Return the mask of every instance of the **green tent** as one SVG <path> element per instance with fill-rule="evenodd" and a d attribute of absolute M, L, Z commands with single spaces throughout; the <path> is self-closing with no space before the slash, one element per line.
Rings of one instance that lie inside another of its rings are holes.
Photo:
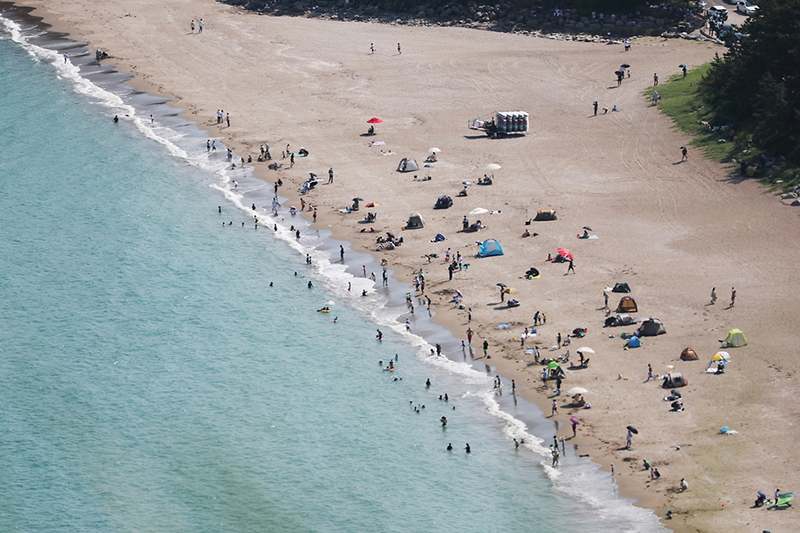
<path fill-rule="evenodd" d="M 559 365 L 556 361 L 552 361 L 547 365 L 548 370 L 559 367 Z"/>
<path fill-rule="evenodd" d="M 744 333 L 739 329 L 730 329 L 726 337 L 725 341 L 726 347 L 739 347 L 748 345 L 748 341 Z"/>

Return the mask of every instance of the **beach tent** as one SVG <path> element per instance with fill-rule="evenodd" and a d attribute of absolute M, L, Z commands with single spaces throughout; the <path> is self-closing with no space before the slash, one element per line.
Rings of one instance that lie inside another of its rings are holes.
<path fill-rule="evenodd" d="M 616 283 L 613 289 L 612 288 L 612 292 L 619 293 L 630 293 L 631 291 L 628 284 L 626 283 Z"/>
<path fill-rule="evenodd" d="M 642 324 L 639 330 L 639 335 L 644 336 L 654 336 L 659 335 L 667 333 L 663 324 L 659 319 L 655 318 L 650 318 Z"/>
<path fill-rule="evenodd" d="M 548 363 L 547 370 L 548 379 L 552 379 L 556 378 L 560 376 L 565 378 L 565 374 L 563 370 L 557 362 L 553 361 Z"/>
<path fill-rule="evenodd" d="M 411 158 L 403 158 L 400 162 L 397 169 L 398 172 L 405 172 L 418 171 L 419 167 L 415 159 Z"/>
<path fill-rule="evenodd" d="M 626 346 L 630 348 L 641 347 L 641 343 L 640 339 L 636 336 L 632 336 L 628 341 Z"/>
<path fill-rule="evenodd" d="M 479 257 L 499 256 L 504 255 L 503 250 L 499 242 L 493 239 L 487 239 L 481 244 L 479 253 L 478 254 Z"/>
<path fill-rule="evenodd" d="M 638 311 L 637 305 L 634 299 L 630 296 L 626 296 L 621 298 L 621 299 L 616 310 L 618 312 L 629 313 L 633 313 Z"/>
<path fill-rule="evenodd" d="M 440 196 L 437 200 L 435 204 L 434 209 L 445 209 L 450 208 L 453 204 L 451 197 L 446 195 L 444 196 Z"/>
<path fill-rule="evenodd" d="M 744 333 L 739 329 L 730 329 L 726 337 L 725 341 L 726 347 L 739 347 L 748 345 L 748 342 L 746 338 Z"/>
<path fill-rule="evenodd" d="M 406 225 L 407 229 L 416 229 L 424 227 L 424 221 L 422 217 L 419 213 L 412 213 L 409 217 L 408 221 Z"/>
<path fill-rule="evenodd" d="M 681 373 L 673 372 L 669 372 L 665 377 L 664 381 L 662 385 L 663 388 L 679 388 L 688 385 L 688 381 Z"/>
<path fill-rule="evenodd" d="M 699 358 L 695 351 L 691 348 L 687 347 L 681 352 L 680 357 L 683 360 L 689 361 L 698 360 Z"/>
<path fill-rule="evenodd" d="M 614 317 L 607 318 L 605 322 L 605 326 L 609 326 L 613 327 L 617 326 L 628 325 L 633 323 L 632 317 L 628 314 L 621 314 Z"/>
<path fill-rule="evenodd" d="M 539 221 L 556 220 L 557 218 L 555 210 L 551 209 L 542 209 L 537 211 L 537 214 L 534 220 Z"/>

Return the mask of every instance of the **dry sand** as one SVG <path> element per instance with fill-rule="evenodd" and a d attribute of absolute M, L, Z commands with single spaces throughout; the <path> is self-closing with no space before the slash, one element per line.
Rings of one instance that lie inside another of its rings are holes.
<path fill-rule="evenodd" d="M 517 391 L 549 410 L 550 390 L 539 387 L 538 370 L 515 341 L 538 309 L 548 315 L 536 339 L 547 356 L 557 334 L 587 326 L 589 334 L 570 348 L 587 345 L 596 351 L 587 370 L 568 371 L 564 387 L 585 386 L 594 409 L 574 412 L 582 423 L 574 443 L 605 467 L 615 462 L 622 491 L 663 516 L 669 508 L 676 516 L 665 524 L 677 531 L 789 531 L 797 521 L 792 510 L 751 509 L 756 492 L 800 488 L 800 477 L 789 456 L 800 436 L 792 366 L 798 339 L 794 279 L 800 252 L 795 244 L 798 211 L 783 205 L 753 181 L 743 181 L 691 149 L 688 162 L 680 163 L 680 147 L 689 143 L 641 94 L 657 72 L 663 83 L 681 63 L 698 66 L 724 50 L 706 43 L 636 39 L 629 54 L 619 45 L 580 43 L 454 28 L 420 28 L 260 16 L 207 0 L 99 2 L 80 0 L 26 0 L 54 27 L 109 51 L 120 70 L 133 73 L 142 88 L 174 98 L 186 115 L 243 154 L 258 153 L 259 144 L 267 140 L 278 157 L 286 144 L 306 147 L 312 155 L 277 173 L 259 165 L 259 176 L 273 182 L 279 175 L 292 191 L 313 171 L 323 178 L 333 166 L 336 183 L 319 186 L 308 199 L 319 206 L 319 228 L 330 228 L 357 249 L 375 250 L 375 234 L 360 234 L 360 214 L 338 214 L 354 195 L 381 203 L 375 228 L 402 234 L 407 242 L 394 252 L 379 252 L 406 282 L 423 266 L 438 321 L 465 338 L 466 314 L 447 304 L 451 295 L 437 292 L 459 288 L 474 313 L 475 345 L 488 338 L 492 364 L 518 384 Z M 642 315 L 662 318 L 668 334 L 644 339 L 644 347 L 625 351 L 619 335 L 634 328 L 603 329 L 602 289 L 618 281 L 629 282 Z M 499 110 L 526 110 L 532 114 L 529 136 L 493 141 L 467 129 L 467 120 Z M 670 413 L 659 384 L 645 381 L 648 362 L 660 374 L 670 365 L 688 377 L 684 413 Z M 743 328 L 751 344 L 731 351 L 732 359 L 724 376 L 706 375 L 703 370 L 729 328 Z M 431 146 L 443 149 L 430 181 L 420 182 L 394 171 L 402 156 L 423 160 Z M 476 234 L 458 233 L 463 215 L 477 207 L 503 212 L 479 217 L 489 227 Z M 476 182 L 489 162 L 501 164 L 493 187 L 470 186 L 468 198 L 456 198 L 463 180 Z M 470 267 L 448 282 L 443 257 L 448 247 L 463 254 Z M 506 255 L 476 260 L 475 240 L 498 238 Z M 574 251 L 576 274 L 565 275 L 566 266 L 543 261 L 560 246 Z M 498 304 L 497 281 L 513 286 L 522 305 L 514 310 Z M 523 225 L 539 208 L 556 208 L 560 220 Z M 420 211 L 428 224 L 423 230 L 400 231 L 410 211 Z M 613 73 L 623 61 L 632 64 L 632 76 L 617 88 Z M 384 119 L 375 138 L 363 138 L 367 119 L 376 115 Z M 640 465 L 645 458 L 658 467 L 663 477 L 652 484 Z M 438 195 L 451 194 L 455 207 L 442 212 L 431 209 Z M 627 424 L 639 427 L 632 451 L 623 450 Z M 700 353 L 700 362 L 683 362 L 677 357 L 689 345 Z M 219 107 L 232 114 L 231 128 L 214 125 Z M 541 279 L 523 280 L 522 274 L 533 264 L 542 271 Z M 576 239 L 583 225 L 592 227 L 599 240 Z M 189 34 L 191 18 L 205 22 L 204 34 Z M 674 491 L 683 476 L 691 485 L 685 494 Z M 738 294 L 735 308 L 727 307 L 732 286 Z M 720 296 L 716 304 L 707 306 L 712 286 Z M 739 435 L 721 436 L 718 428 L 727 425 Z M 593 100 L 600 102 L 601 116 L 591 117 Z M 441 258 L 426 265 L 423 254 L 438 253 Z M 429 242 L 439 231 L 448 237 L 442 244 Z M 573 412 L 563 407 L 557 418 L 566 422 Z M 520 238 L 526 227 L 539 236 Z M 504 321 L 513 324 L 507 331 L 495 328 Z M 602 106 L 620 108 L 602 116 Z M 370 140 L 384 141 L 387 145 L 370 147 Z"/>

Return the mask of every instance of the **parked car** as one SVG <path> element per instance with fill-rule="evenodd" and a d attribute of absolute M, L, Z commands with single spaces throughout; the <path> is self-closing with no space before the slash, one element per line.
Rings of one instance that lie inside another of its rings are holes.
<path fill-rule="evenodd" d="M 707 16 L 718 19 L 723 21 L 727 20 L 728 16 L 728 10 L 723 6 L 710 6 L 706 11 Z"/>
<path fill-rule="evenodd" d="M 736 8 L 739 13 L 747 15 L 754 15 L 759 8 L 757 5 L 752 4 L 746 0 L 738 0 L 736 4 Z"/>

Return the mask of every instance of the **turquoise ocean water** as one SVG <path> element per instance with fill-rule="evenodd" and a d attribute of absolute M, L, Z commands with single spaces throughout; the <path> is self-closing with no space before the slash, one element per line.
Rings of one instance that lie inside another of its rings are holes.
<path fill-rule="evenodd" d="M 600 531 L 662 531 L 653 514 L 618 496 L 609 476 L 568 448 L 561 468 L 551 469 L 545 440 L 554 428 L 532 405 L 494 394 L 491 374 L 464 361 L 459 349 L 449 358 L 431 358 L 426 340 L 403 332 L 397 320 L 405 287 L 393 283 L 387 291 L 327 260 L 338 247 L 281 208 L 276 220 L 267 213 L 272 188 L 251 178 L 247 170 L 228 171 L 221 144 L 217 155 L 205 152 L 205 135 L 158 100 L 121 85 L 122 77 L 92 64 L 86 49 L 43 33 L 36 25 L 8 10 L 0 15 L 0 87 L 5 121 L 0 133 L 0 508 L 0 531 L 193 531 Z M 457 343 L 445 332 L 419 322 L 419 327 L 443 342 L 448 353 Z M 254 228 L 252 202 L 260 219 L 279 229 Z M 383 371 L 382 365 L 398 354 L 395 372 Z M 304 232 L 298 243 L 287 227 L 293 223 Z M 525 438 L 527 443 L 515 452 L 512 438 Z M 376 326 L 386 333 L 382 344 L 375 340 Z M 313 311 L 328 304 L 331 315 Z"/>

